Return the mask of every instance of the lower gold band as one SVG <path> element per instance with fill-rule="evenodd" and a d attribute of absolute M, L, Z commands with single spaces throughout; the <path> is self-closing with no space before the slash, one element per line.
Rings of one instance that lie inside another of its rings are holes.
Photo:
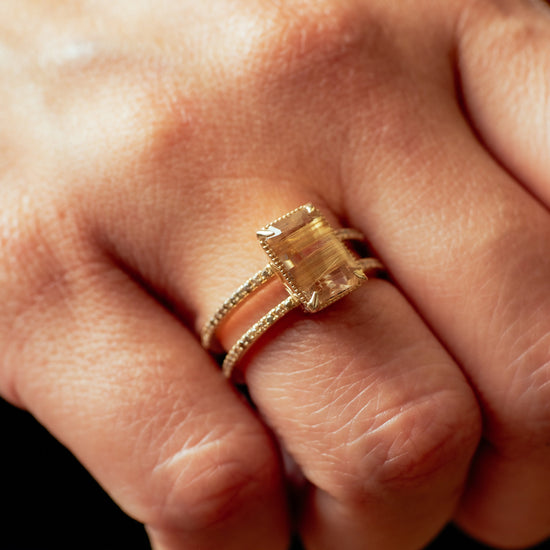
<path fill-rule="evenodd" d="M 290 296 L 271 310 L 257 322 L 234 344 L 225 357 L 222 366 L 223 373 L 227 378 L 231 377 L 234 367 L 256 340 L 278 321 L 288 313 L 300 305 L 299 300 L 292 296 Z M 358 261 L 362 266 L 366 276 L 385 271 L 382 264 L 377 258 L 365 258 Z"/>

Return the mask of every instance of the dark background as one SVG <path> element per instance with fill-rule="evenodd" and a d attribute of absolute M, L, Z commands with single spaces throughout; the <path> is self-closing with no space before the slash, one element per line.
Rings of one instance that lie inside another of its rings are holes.
<path fill-rule="evenodd" d="M 0 550 L 151 550 L 143 527 L 126 516 L 110 499 L 73 456 L 28 414 L 9 405 L 0 399 L 0 440 L 2 447 L 0 458 L 1 483 L 0 490 L 2 505 L 0 515 Z M 489 548 L 471 540 L 450 526 L 429 546 L 429 550 L 446 550 L 453 548 L 468 550 L 480 550 Z M 550 549 L 550 542 L 537 548 Z M 292 550 L 299 550 L 301 546 L 297 542 Z"/>

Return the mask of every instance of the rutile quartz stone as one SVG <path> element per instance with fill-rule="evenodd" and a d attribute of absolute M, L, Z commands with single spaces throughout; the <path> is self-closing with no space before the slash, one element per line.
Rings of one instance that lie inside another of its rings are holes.
<path fill-rule="evenodd" d="M 270 258 L 274 268 L 292 294 L 296 295 L 306 310 L 314 312 L 324 308 L 359 286 L 364 278 L 360 267 L 354 257 L 318 210 L 311 205 L 305 205 L 276 220 L 258 232 L 258 237 L 262 246 Z"/>

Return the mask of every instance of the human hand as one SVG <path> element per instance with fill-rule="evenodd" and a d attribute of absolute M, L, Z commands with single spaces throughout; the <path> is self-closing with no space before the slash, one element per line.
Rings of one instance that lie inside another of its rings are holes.
<path fill-rule="evenodd" d="M 0 249 L 0 393 L 13 403 L 28 409 L 82 461 L 125 511 L 146 524 L 155 548 L 285 549 L 290 525 L 278 441 L 295 458 L 308 481 L 298 524 L 308 549 L 420 548 L 453 518 L 476 537 L 498 546 L 525 546 L 548 536 L 550 530 L 548 368 L 549 186 L 544 173 L 548 148 L 546 94 L 548 12 L 543 4 L 509 1 L 349 1 L 246 2 L 242 1 L 168 2 L 33 2 L 2 2 L 2 75 Z M 345 300 L 312 317 L 297 315 L 285 321 L 246 357 L 247 384 L 260 415 L 256 417 L 198 344 L 197 330 L 225 296 L 266 262 L 253 234 L 264 223 L 310 200 L 335 217 L 363 230 L 395 281 L 370 281 Z"/>

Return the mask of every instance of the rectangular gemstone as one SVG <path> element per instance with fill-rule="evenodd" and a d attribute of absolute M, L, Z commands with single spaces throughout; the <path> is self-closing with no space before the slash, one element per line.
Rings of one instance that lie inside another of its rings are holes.
<path fill-rule="evenodd" d="M 333 229 L 317 209 L 309 205 L 301 207 L 277 220 L 258 233 L 261 244 L 272 260 L 272 264 L 290 290 L 297 295 L 305 308 L 310 311 L 318 311 L 358 287 L 362 282 L 356 273 L 360 268 L 355 259 L 348 249 L 334 233 Z"/>

